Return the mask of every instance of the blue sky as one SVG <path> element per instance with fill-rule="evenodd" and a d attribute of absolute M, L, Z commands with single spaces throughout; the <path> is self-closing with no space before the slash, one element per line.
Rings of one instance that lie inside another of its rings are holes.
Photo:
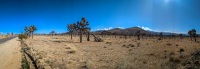
<path fill-rule="evenodd" d="M 156 31 L 163 31 L 178 32 L 187 33 L 188 30 L 195 28 L 199 34 L 200 30 L 200 0 L 7 0 L 0 0 L 0 32 L 7 33 L 13 32 L 18 33 L 22 32 L 25 26 L 34 25 L 39 29 L 35 33 L 48 33 L 53 30 L 57 32 L 67 32 L 67 27 L 66 29 L 67 24 L 79 21 L 81 17 L 85 17 L 88 20 L 93 31 L 100 29 L 109 29 L 117 27 L 126 28 L 130 27 L 139 26 L 142 28 L 151 30 Z"/>

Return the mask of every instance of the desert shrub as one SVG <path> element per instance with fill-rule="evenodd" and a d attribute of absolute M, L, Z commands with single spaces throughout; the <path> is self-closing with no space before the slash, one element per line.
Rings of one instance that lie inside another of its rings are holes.
<path fill-rule="evenodd" d="M 18 38 L 21 40 L 29 38 L 26 36 L 27 35 L 22 34 L 18 35 Z"/>
<path fill-rule="evenodd" d="M 55 41 L 51 41 L 54 42 L 61 43 L 61 41 L 57 40 L 53 40 Z"/>
<path fill-rule="evenodd" d="M 75 50 L 71 50 L 67 52 L 71 54 L 77 52 Z"/>
<path fill-rule="evenodd" d="M 171 46 L 173 44 L 168 43 L 165 45 Z"/>
<path fill-rule="evenodd" d="M 29 69 L 30 67 L 28 63 L 28 62 L 25 57 L 23 57 L 21 63 L 21 68 L 24 69 Z"/>
<path fill-rule="evenodd" d="M 53 63 L 49 60 L 49 59 L 44 62 L 50 65 Z"/>
<path fill-rule="evenodd" d="M 88 66 L 84 65 L 83 66 L 82 65 L 80 69 L 88 69 Z"/>
<path fill-rule="evenodd" d="M 113 43 L 111 42 L 107 42 L 105 43 L 111 45 Z"/>
<path fill-rule="evenodd" d="M 134 47 L 134 45 L 130 44 L 129 45 L 130 47 Z"/>
<path fill-rule="evenodd" d="M 129 46 L 125 47 L 128 48 L 129 48 Z"/>
<path fill-rule="evenodd" d="M 173 52 L 171 52 L 170 55 L 175 55 L 175 53 Z"/>
<path fill-rule="evenodd" d="M 187 69 L 200 69 L 200 63 L 197 59 L 197 61 L 193 60 L 195 61 L 191 60 L 190 61 L 186 61 L 181 64 L 181 65 L 185 67 L 182 68 Z"/>
<path fill-rule="evenodd" d="M 180 54 L 185 51 L 184 50 L 183 48 L 182 48 L 179 50 Z"/>
<path fill-rule="evenodd" d="M 197 51 L 196 51 L 190 55 L 193 57 L 193 59 L 198 60 L 200 60 L 200 50 L 199 50 Z"/>
<path fill-rule="evenodd" d="M 170 59 L 169 57 L 169 61 L 175 63 L 180 63 L 181 61 L 179 59 L 171 57 Z"/>
<path fill-rule="evenodd" d="M 144 64 L 147 64 L 147 62 L 143 61 Z"/>
<path fill-rule="evenodd" d="M 43 58 L 40 54 L 38 58 L 41 59 Z"/>
<path fill-rule="evenodd" d="M 186 51 L 182 48 L 179 50 L 179 51 L 181 55 L 180 54 L 180 58 L 184 58 L 184 55 L 183 57 L 182 52 Z"/>
<path fill-rule="evenodd" d="M 71 49 L 71 47 L 66 47 L 66 49 Z"/>
<path fill-rule="evenodd" d="M 156 39 L 159 40 L 161 40 L 161 38 Z"/>

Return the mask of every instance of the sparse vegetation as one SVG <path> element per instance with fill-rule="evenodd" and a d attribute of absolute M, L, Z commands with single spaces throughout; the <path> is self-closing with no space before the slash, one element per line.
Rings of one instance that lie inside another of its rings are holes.
<path fill-rule="evenodd" d="M 137 44 L 137 47 L 140 47 L 141 43 L 139 41 Z"/>
<path fill-rule="evenodd" d="M 139 30 L 136 32 L 137 38 L 138 36 L 137 40 L 140 40 L 140 32 Z"/>
<path fill-rule="evenodd" d="M 25 57 L 22 57 L 21 65 L 21 69 L 30 69 L 30 67 L 28 63 L 28 62 Z"/>
<path fill-rule="evenodd" d="M 67 26 L 69 32 L 71 36 L 71 40 L 72 38 L 72 33 L 76 30 L 75 26 L 76 28 L 76 24 L 74 23 L 70 24 Z"/>
<path fill-rule="evenodd" d="M 19 34 L 18 37 L 20 40 L 21 40 L 29 38 L 27 36 L 23 34 Z"/>
<path fill-rule="evenodd" d="M 31 27 L 25 27 L 24 29 L 25 33 L 23 34 L 27 34 L 25 35 L 30 37 L 32 36 L 33 39 L 34 32 L 38 29 L 33 25 L 29 26 Z"/>
<path fill-rule="evenodd" d="M 141 30 L 137 30 L 131 33 L 125 32 L 121 33 L 110 31 L 105 30 L 98 33 L 94 32 L 90 32 L 89 24 L 85 18 L 82 18 L 80 22 L 74 23 L 67 26 L 69 33 L 69 37 L 63 36 L 57 36 L 53 37 L 54 38 L 46 36 L 43 38 L 44 36 L 38 36 L 33 39 L 35 40 L 28 40 L 26 41 L 27 45 L 25 46 L 34 46 L 30 49 L 26 48 L 26 50 L 29 50 L 32 54 L 36 63 L 37 63 L 39 68 L 43 68 L 47 67 L 48 69 L 48 65 L 52 68 L 69 68 L 74 66 L 74 68 L 89 68 L 94 69 L 100 67 L 105 68 L 103 67 L 105 66 L 100 63 L 107 64 L 105 63 L 113 64 L 113 66 L 116 66 L 121 63 L 127 65 L 123 65 L 131 69 L 135 67 L 132 66 L 140 67 L 138 66 L 142 66 L 133 64 L 137 62 L 140 60 L 142 65 L 148 67 L 149 64 L 156 64 L 155 67 L 158 68 L 160 64 L 162 66 L 159 68 L 165 68 L 174 69 L 179 67 L 182 66 L 184 67 L 188 65 L 188 64 L 184 62 L 188 61 L 191 62 L 189 63 L 194 66 L 196 65 L 200 65 L 200 61 L 198 56 L 197 55 L 196 60 L 192 61 L 189 61 L 191 57 L 187 55 L 194 49 L 194 47 L 190 48 L 186 47 L 187 41 L 190 37 L 180 36 L 185 38 L 183 39 L 176 39 L 176 37 L 181 37 L 173 34 L 168 36 L 167 36 L 162 33 L 153 35 L 154 34 L 148 34 L 145 32 Z M 192 42 L 190 40 L 190 43 L 195 43 L 190 45 L 195 46 L 195 49 L 197 48 L 197 42 Z M 90 33 L 93 37 L 95 42 L 89 41 L 90 40 Z M 80 38 L 80 42 L 84 41 L 88 41 L 90 42 L 78 43 Z M 97 63 L 101 65 L 99 66 L 94 64 L 92 63 Z M 111 66 L 107 68 L 115 68 L 110 65 L 107 66 Z M 43 55 L 47 53 L 51 55 L 47 55 L 43 56 Z M 82 38 L 86 36 L 86 39 L 82 39 Z M 71 35 L 71 40 L 65 38 L 70 38 Z M 128 57 L 133 57 L 134 55 L 134 58 L 130 58 Z M 146 59 L 147 57 L 145 56 L 148 56 L 148 60 Z M 102 36 L 103 39 L 99 38 Z M 72 39 L 71 41 L 72 37 L 73 35 L 73 41 Z M 82 65 L 82 62 L 86 62 L 84 63 Z M 34 41 L 34 44 L 31 42 Z M 181 43 L 185 42 L 185 44 Z M 194 57 L 193 56 L 192 59 L 194 59 Z M 187 52 L 184 51 L 187 50 Z M 76 64 L 78 65 L 73 65 Z"/>
<path fill-rule="evenodd" d="M 73 50 L 66 51 L 70 54 L 75 53 L 77 51 Z"/>
<path fill-rule="evenodd" d="M 196 31 L 197 30 L 193 29 L 189 31 L 188 32 L 189 36 L 190 35 L 191 42 L 193 38 L 196 42 Z"/>
<path fill-rule="evenodd" d="M 181 60 L 177 58 L 172 57 L 168 59 L 170 60 L 169 61 L 174 63 L 177 64 L 181 62 Z"/>
<path fill-rule="evenodd" d="M 182 48 L 179 50 L 180 54 L 185 51 L 184 50 L 183 48 Z"/>
<path fill-rule="evenodd" d="M 32 24 L 29 28 L 29 31 L 32 37 L 32 39 L 35 31 L 36 30 L 38 29 L 33 25 Z"/>
<path fill-rule="evenodd" d="M 52 35 L 52 37 L 57 33 L 55 31 L 50 31 L 52 32 L 48 33 Z"/>
<path fill-rule="evenodd" d="M 167 43 L 166 45 L 171 46 L 172 44 L 171 43 Z"/>
<path fill-rule="evenodd" d="M 0 38 L 0 69 L 200 69 L 200 23 L 200 0 L 123 0 L 63 0 L 59 1 L 55 0 L 50 0 L 40 1 L 36 0 L 26 1 L 22 0 L 18 1 L 5 1 L 1 1 L 0 21 L 1 25 Z M 131 27 L 131 25 L 135 25 L 135 27 Z"/>

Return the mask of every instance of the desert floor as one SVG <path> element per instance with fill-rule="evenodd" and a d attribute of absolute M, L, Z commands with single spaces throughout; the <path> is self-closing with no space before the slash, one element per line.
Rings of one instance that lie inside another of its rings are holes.
<path fill-rule="evenodd" d="M 139 40 L 135 40 L 138 38 L 134 37 L 126 39 L 117 37 L 118 38 L 110 37 L 105 37 L 103 42 L 94 42 L 94 41 L 91 35 L 91 41 L 86 41 L 86 37 L 84 35 L 83 42 L 79 44 L 79 37 L 74 37 L 71 40 L 69 36 L 53 36 L 55 37 L 47 36 L 34 36 L 33 40 L 30 38 L 24 41 L 31 48 L 32 56 L 37 60 L 37 64 L 40 68 L 51 69 L 158 69 L 177 68 L 181 69 L 185 66 L 180 64 L 185 62 L 185 60 L 191 56 L 191 54 L 198 50 L 200 50 L 200 38 L 196 39 L 198 40 L 197 42 L 191 41 L 190 41 L 189 37 L 183 37 L 185 38 L 181 39 L 178 37 L 170 39 L 168 37 L 164 37 L 163 40 L 158 40 L 157 41 L 158 37 L 150 38 L 146 38 Z M 175 64 L 170 65 L 170 61 Z M 179 49 L 183 49 L 182 53 Z M 11 52 L 11 54 L 15 53 L 16 52 Z M 13 39 L 13 43 L 15 39 Z M 175 60 L 178 59 L 178 61 Z"/>
<path fill-rule="evenodd" d="M 0 46 L 0 69 L 20 69 L 21 67 L 21 57 L 22 55 L 20 51 L 21 48 L 20 43 L 18 38 L 17 37 L 15 38 L 10 40 L 4 43 L 1 43 Z"/>

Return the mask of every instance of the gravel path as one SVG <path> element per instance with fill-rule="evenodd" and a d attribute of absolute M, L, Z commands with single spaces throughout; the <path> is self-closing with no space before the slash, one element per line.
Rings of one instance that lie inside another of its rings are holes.
<path fill-rule="evenodd" d="M 0 39 L 0 69 L 20 69 L 21 67 L 21 55 L 22 55 L 20 51 L 21 48 L 20 45 L 19 39 L 16 37 L 10 37 L 8 38 Z"/>

